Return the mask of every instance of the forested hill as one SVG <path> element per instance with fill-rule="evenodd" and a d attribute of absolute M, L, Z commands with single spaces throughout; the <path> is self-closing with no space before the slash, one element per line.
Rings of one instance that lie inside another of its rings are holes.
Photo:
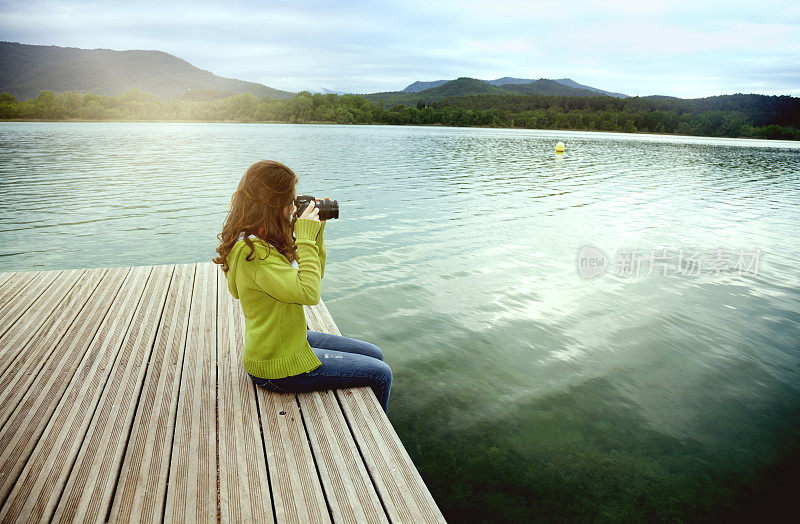
<path fill-rule="evenodd" d="M 252 93 L 257 97 L 288 98 L 294 94 L 256 83 L 221 77 L 196 67 L 177 57 L 160 51 L 146 51 L 142 50 L 116 51 L 105 49 L 86 49 L 52 46 L 31 45 L 5 41 L 0 43 L 0 92 L 9 92 L 20 100 L 34 98 L 43 90 L 59 92 L 72 90 L 109 96 L 113 96 L 135 89 L 152 94 L 164 100 L 181 97 L 191 90 L 213 90 L 235 94 Z"/>
<path fill-rule="evenodd" d="M 553 80 L 545 79 L 541 79 L 525 84 L 506 84 L 502 85 L 503 90 L 524 94 L 559 95 L 583 97 L 587 97 L 598 96 L 598 93 L 589 89 L 566 86 Z"/>
<path fill-rule="evenodd" d="M 423 90 L 428 89 L 442 85 L 450 81 L 451 80 L 437 80 L 435 81 L 416 81 L 404 88 L 401 92 L 410 93 L 416 93 Z"/>
<path fill-rule="evenodd" d="M 580 96 L 590 96 L 605 95 L 622 98 L 629 96 L 622 93 L 607 91 L 593 87 L 580 84 L 569 78 L 565 78 L 552 80 L 541 78 L 537 80 L 529 79 L 506 77 L 502 77 L 494 80 L 483 81 L 494 86 L 506 87 L 523 85 L 524 84 L 534 84 L 534 88 L 517 88 L 511 87 L 511 90 L 534 94 L 551 94 Z M 438 80 L 425 82 L 417 81 L 412 83 L 401 91 L 405 93 L 418 93 L 424 90 L 437 87 L 450 82 L 449 80 Z M 581 93 L 562 89 L 561 86 L 585 90 Z M 587 95 L 586 91 L 591 92 L 591 95 Z"/>
<path fill-rule="evenodd" d="M 381 103 L 386 107 L 391 107 L 395 105 L 416 106 L 438 102 L 452 97 L 474 95 L 535 94 L 546 95 L 559 95 L 577 97 L 596 97 L 598 93 L 587 88 L 580 88 L 567 86 L 553 80 L 541 79 L 522 84 L 510 83 L 499 85 L 494 85 L 489 82 L 472 78 L 462 77 L 457 79 L 439 84 L 438 80 L 432 83 L 438 85 L 416 92 L 407 92 L 401 91 L 376 93 L 361 95 L 369 100 L 377 103 Z"/>

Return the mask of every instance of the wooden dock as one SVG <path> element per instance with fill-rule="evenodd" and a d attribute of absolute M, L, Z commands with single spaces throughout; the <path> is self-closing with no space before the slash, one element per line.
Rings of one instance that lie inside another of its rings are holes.
<path fill-rule="evenodd" d="M 444 522 L 444 518 L 371 389 L 366 387 L 293 394 L 276 394 L 255 386 L 239 363 L 245 323 L 239 303 L 228 294 L 226 278 L 216 264 L 208 263 L 0 273 L 0 522 L 37 521 L 148 522 Z M 305 306 L 308 329 L 340 334 L 322 300 L 317 306 Z"/>

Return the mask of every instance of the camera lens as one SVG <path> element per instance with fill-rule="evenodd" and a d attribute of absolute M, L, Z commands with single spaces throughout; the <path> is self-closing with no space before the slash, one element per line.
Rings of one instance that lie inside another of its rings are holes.
<path fill-rule="evenodd" d="M 319 220 L 327 220 L 333 218 L 338 220 L 339 214 L 338 201 L 334 200 L 316 200 L 316 204 L 319 208 Z"/>
<path fill-rule="evenodd" d="M 339 219 L 339 208 L 337 200 L 331 200 L 317 199 L 311 195 L 300 195 L 295 198 L 295 206 L 297 209 L 295 215 L 297 218 L 301 215 L 312 200 L 315 202 L 315 206 L 319 211 L 318 220 Z"/>

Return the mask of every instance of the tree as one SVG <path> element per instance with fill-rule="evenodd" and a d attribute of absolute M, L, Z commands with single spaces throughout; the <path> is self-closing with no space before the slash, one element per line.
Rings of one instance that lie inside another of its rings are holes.
<path fill-rule="evenodd" d="M 310 121 L 313 115 L 314 106 L 311 95 L 308 91 L 303 91 L 291 99 L 290 98 L 289 113 L 291 120 L 296 123 L 302 123 Z"/>

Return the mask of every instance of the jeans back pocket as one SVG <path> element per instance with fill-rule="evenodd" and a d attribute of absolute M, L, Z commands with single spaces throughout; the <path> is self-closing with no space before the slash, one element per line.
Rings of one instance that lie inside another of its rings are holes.
<path fill-rule="evenodd" d="M 250 376 L 254 383 L 258 386 L 263 387 L 269 391 L 280 393 L 288 393 L 288 391 L 273 383 L 272 379 L 267 379 L 250 375 Z"/>
<path fill-rule="evenodd" d="M 272 380 L 268 379 L 266 379 L 267 387 L 270 391 L 281 393 L 289 393 L 288 391 L 275 384 Z"/>

